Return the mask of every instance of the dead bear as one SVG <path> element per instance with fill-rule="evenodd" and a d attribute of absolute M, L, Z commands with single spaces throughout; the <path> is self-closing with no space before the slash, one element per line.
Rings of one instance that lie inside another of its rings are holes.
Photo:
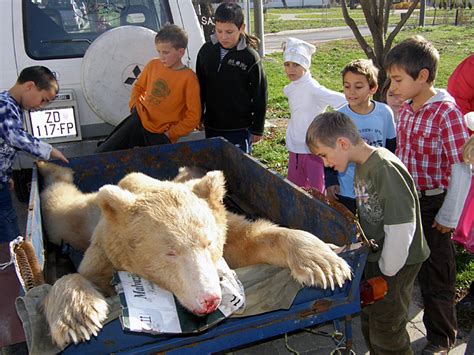
<path fill-rule="evenodd" d="M 300 230 L 280 227 L 266 220 L 249 221 L 244 217 L 227 211 L 223 202 L 226 192 L 224 174 L 220 171 L 212 171 L 200 178 L 186 177 L 187 181 L 161 181 L 140 173 L 131 173 L 124 177 L 117 185 L 105 185 L 87 201 L 89 211 L 100 210 L 98 222 L 96 213 L 84 213 L 81 223 L 96 224 L 90 242 L 77 273 L 64 276 L 56 281 L 45 300 L 44 308 L 53 341 L 61 347 L 69 343 L 87 340 L 100 330 L 108 311 L 105 297 L 115 292 L 109 284 L 115 270 L 123 270 L 137 274 L 173 293 L 184 307 L 196 314 L 206 314 L 215 310 L 220 303 L 221 295 L 216 263 L 223 256 L 231 268 L 235 268 L 263 263 L 289 268 L 293 277 L 302 284 L 334 289 L 335 285 L 342 286 L 346 280 L 352 279 L 350 267 L 326 244 L 310 233 Z M 61 209 L 61 203 L 51 204 L 48 198 L 69 200 L 69 194 L 73 186 L 80 193 L 70 180 L 65 182 L 61 174 L 72 174 L 69 169 L 49 163 L 42 163 L 41 172 L 46 180 L 56 179 L 59 183 L 52 182 L 45 188 L 55 192 L 55 196 L 42 195 L 42 213 L 56 214 L 55 208 Z M 68 228 L 74 228 L 77 222 L 73 213 L 63 217 L 71 220 L 63 221 L 63 236 L 75 237 Z"/>

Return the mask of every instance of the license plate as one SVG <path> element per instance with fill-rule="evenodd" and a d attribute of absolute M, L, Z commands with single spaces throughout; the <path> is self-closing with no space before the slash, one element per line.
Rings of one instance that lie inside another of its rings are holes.
<path fill-rule="evenodd" d="M 29 112 L 31 127 L 31 133 L 38 138 L 52 138 L 72 136 L 77 136 L 77 132 L 76 121 L 73 107 L 64 107 L 62 108 L 48 109 Z"/>

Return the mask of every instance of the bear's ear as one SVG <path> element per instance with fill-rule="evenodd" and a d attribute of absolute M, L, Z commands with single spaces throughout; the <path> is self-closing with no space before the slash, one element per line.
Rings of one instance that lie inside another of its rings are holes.
<path fill-rule="evenodd" d="M 113 185 L 105 185 L 100 188 L 96 196 L 96 202 L 100 208 L 105 217 L 112 218 L 116 218 L 121 215 L 122 211 L 127 210 L 135 201 L 135 195 L 128 191 L 124 190 L 117 186 Z"/>
<path fill-rule="evenodd" d="M 138 172 L 134 172 L 128 174 L 123 178 L 119 181 L 118 186 L 122 188 L 131 192 L 138 193 L 144 192 L 150 189 L 156 188 L 161 186 L 161 182 L 158 180 L 142 173 Z"/>
<path fill-rule="evenodd" d="M 210 171 L 202 178 L 194 183 L 191 188 L 194 193 L 199 197 L 206 200 L 212 204 L 218 203 L 219 205 L 223 200 L 226 193 L 225 184 L 225 179 L 224 175 L 222 171 Z"/>

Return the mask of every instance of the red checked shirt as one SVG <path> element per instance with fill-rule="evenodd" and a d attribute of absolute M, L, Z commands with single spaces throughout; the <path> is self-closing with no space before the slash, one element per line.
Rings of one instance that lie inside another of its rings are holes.
<path fill-rule="evenodd" d="M 451 169 L 451 165 L 462 162 L 462 147 L 468 139 L 468 131 L 463 121 L 463 117 L 453 98 L 443 90 L 436 90 L 439 92 L 429 100 L 421 108 L 414 112 L 411 105 L 405 102 L 401 109 L 397 126 L 397 145 L 396 154 L 406 166 L 413 177 L 417 190 L 428 190 L 438 188 L 447 189 Z"/>

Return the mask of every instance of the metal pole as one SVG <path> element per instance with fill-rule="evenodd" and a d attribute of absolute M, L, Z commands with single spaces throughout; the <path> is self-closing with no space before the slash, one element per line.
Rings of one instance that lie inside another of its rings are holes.
<path fill-rule="evenodd" d="M 246 17 L 246 32 L 248 33 L 252 33 L 251 27 L 250 12 L 251 14 L 250 7 L 250 0 L 245 0 L 244 5 L 245 3 Z"/>
<path fill-rule="evenodd" d="M 262 0 L 254 0 L 254 19 L 255 35 L 260 39 L 258 51 L 261 57 L 265 56 L 264 36 L 263 13 L 263 4 Z"/>
<path fill-rule="evenodd" d="M 420 4 L 419 19 L 419 25 L 420 27 L 424 27 L 425 25 L 425 18 L 426 4 L 426 0 L 420 0 Z"/>

